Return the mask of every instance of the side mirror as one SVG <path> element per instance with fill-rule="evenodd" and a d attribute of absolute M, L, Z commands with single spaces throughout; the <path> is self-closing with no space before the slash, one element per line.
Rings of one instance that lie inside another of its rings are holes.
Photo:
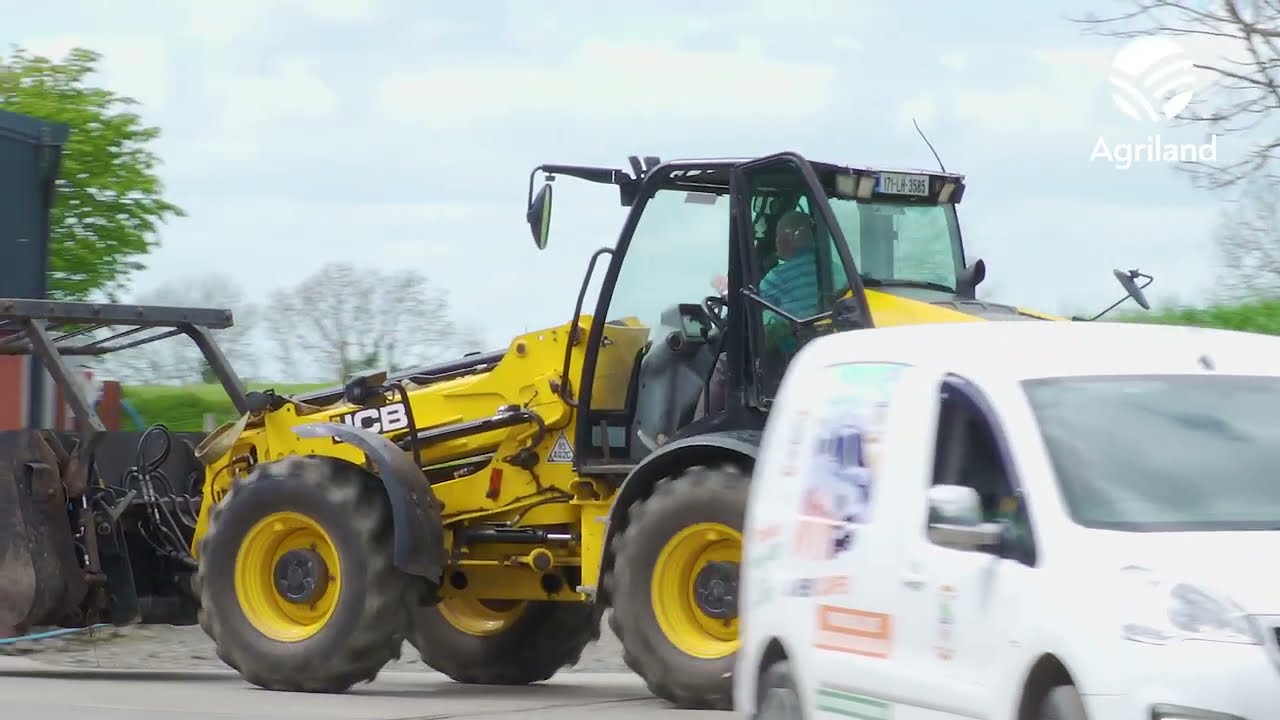
<path fill-rule="evenodd" d="M 552 187 L 550 183 L 545 183 L 531 201 L 527 210 L 526 219 L 529 224 L 536 246 L 539 250 L 546 249 L 549 237 L 549 228 L 552 205 Z"/>
<path fill-rule="evenodd" d="M 976 287 L 985 280 L 986 271 L 984 259 L 979 258 L 963 270 L 957 278 L 957 294 L 970 299 L 974 299 L 976 295 Z"/>
<path fill-rule="evenodd" d="M 1150 276 L 1141 273 L 1135 269 L 1127 272 L 1117 269 L 1113 269 L 1113 273 L 1128 295 L 1140 306 L 1145 310 L 1150 310 L 1150 305 L 1142 289 L 1151 283 L 1149 281 L 1140 288 L 1136 283 L 1136 279 L 1141 277 L 1152 280 Z"/>
<path fill-rule="evenodd" d="M 927 532 L 930 541 L 942 546 L 960 550 L 984 550 L 998 548 L 1004 536 L 1004 525 L 1000 523 L 984 523 L 982 519 L 981 500 L 976 490 L 967 486 L 953 485 L 935 485 L 928 490 L 929 523 Z"/>

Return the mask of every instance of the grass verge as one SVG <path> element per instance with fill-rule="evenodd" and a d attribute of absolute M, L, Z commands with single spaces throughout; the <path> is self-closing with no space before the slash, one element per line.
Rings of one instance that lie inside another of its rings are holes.
<path fill-rule="evenodd" d="M 123 397 L 141 417 L 144 426 L 163 422 L 170 430 L 186 432 L 200 432 L 203 428 L 203 418 L 206 413 L 213 413 L 219 425 L 238 416 L 220 384 L 199 384 L 182 386 L 156 386 L 136 385 L 123 387 Z M 249 390 L 264 390 L 270 388 L 283 395 L 302 393 L 333 386 L 333 383 L 294 384 L 290 383 L 250 383 Z M 129 413 L 125 411 L 122 426 L 128 428 L 134 425 Z"/>

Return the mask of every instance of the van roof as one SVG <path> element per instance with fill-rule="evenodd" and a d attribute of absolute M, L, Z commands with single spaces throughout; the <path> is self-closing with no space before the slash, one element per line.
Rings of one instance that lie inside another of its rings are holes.
<path fill-rule="evenodd" d="M 1213 371 L 1229 374 L 1280 374 L 1280 337 L 1253 333 L 1182 326 L 1116 322 L 1047 321 L 1033 322 L 934 323 L 842 332 L 820 338 L 806 346 L 807 364 L 827 365 L 861 361 L 892 362 L 937 367 L 952 372 L 1017 380 L 1041 377 L 1107 374 L 1179 373 Z"/>

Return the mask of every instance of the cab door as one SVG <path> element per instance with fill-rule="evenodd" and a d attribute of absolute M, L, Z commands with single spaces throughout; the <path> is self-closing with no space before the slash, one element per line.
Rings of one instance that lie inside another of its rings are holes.
<path fill-rule="evenodd" d="M 798 154 L 789 152 L 772 155 L 736 166 L 731 173 L 732 239 L 746 263 L 741 288 L 730 288 L 748 298 L 745 314 L 749 363 L 743 369 L 750 380 L 750 403 L 765 407 L 774 396 L 792 356 L 814 333 L 827 330 L 870 327 L 871 316 L 862 282 L 842 231 L 830 206 L 827 193 L 810 163 Z M 761 281 L 780 263 L 775 242 L 778 218 L 791 209 L 806 214 L 811 224 L 816 272 L 812 278 L 788 273 L 789 279 L 809 284 L 818 294 L 818 315 L 788 318 L 760 294 Z"/>

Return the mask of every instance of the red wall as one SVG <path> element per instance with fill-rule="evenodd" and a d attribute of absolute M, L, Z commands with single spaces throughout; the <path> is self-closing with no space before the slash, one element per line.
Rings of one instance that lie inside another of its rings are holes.
<path fill-rule="evenodd" d="M 26 423 L 26 419 L 23 415 L 23 398 L 26 392 L 25 374 L 24 369 L 26 356 L 0 356 L 0 431 L 22 429 Z M 0 333 L 0 338 L 11 336 L 12 332 Z"/>
<path fill-rule="evenodd" d="M 26 390 L 23 356 L 1 356 L 0 361 L 0 431 L 22 429 L 26 420 L 23 416 L 23 396 Z"/>

